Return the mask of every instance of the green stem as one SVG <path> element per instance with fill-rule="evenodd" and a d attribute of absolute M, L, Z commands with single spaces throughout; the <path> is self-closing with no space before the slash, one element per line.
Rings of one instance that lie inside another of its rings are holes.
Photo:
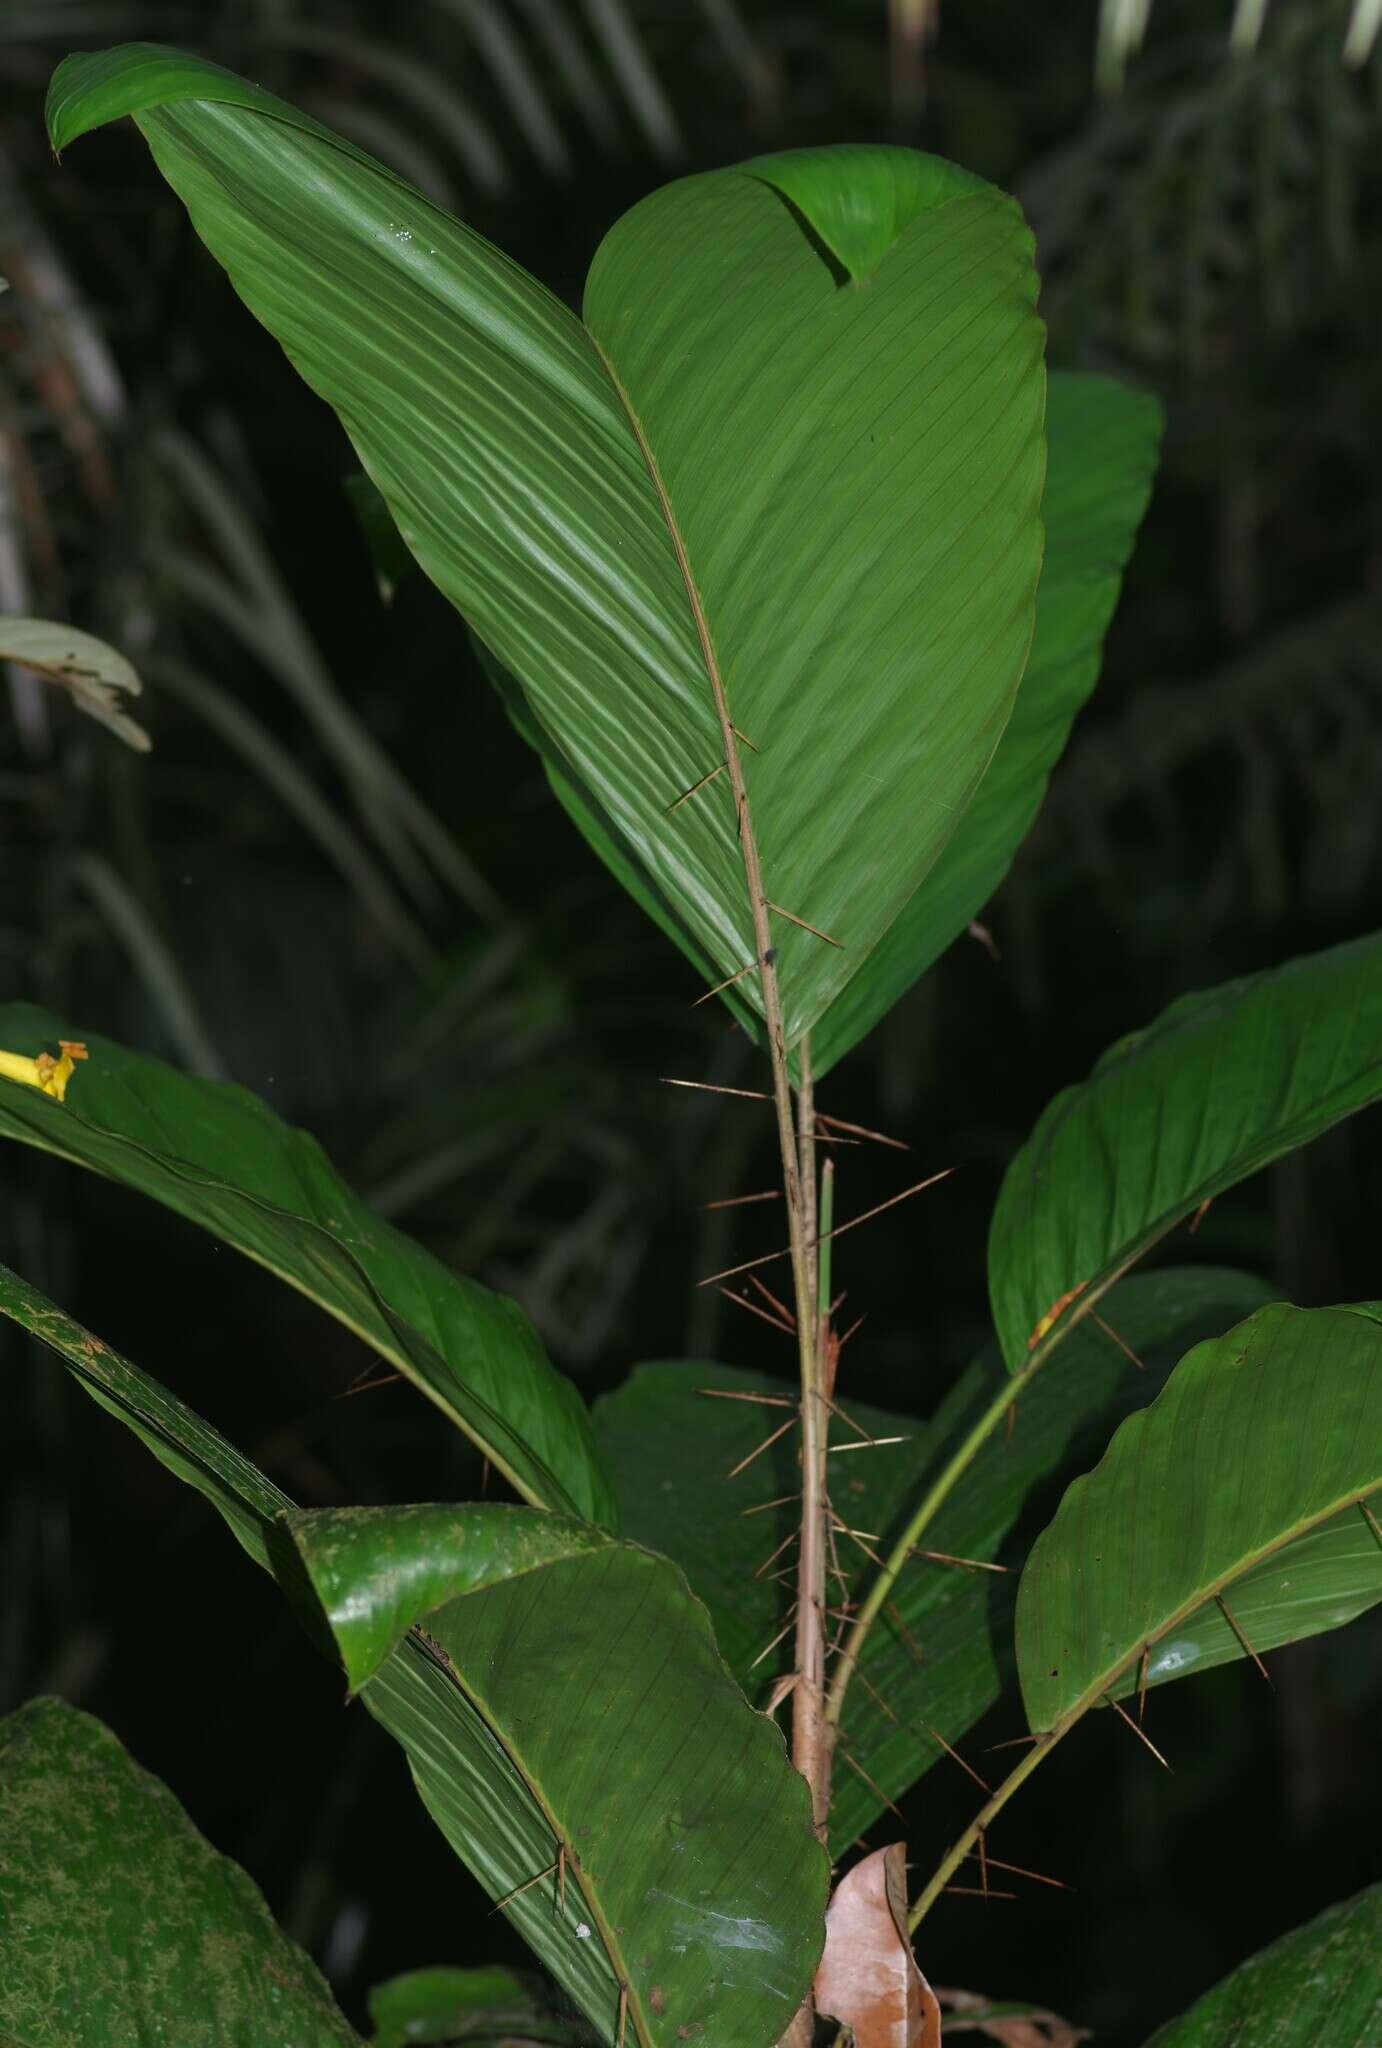
<path fill-rule="evenodd" d="M 1073 1718 L 1058 1728 L 1036 1738 L 1031 1747 L 943 1859 L 911 1910 L 908 1927 L 913 1932 L 945 1888 L 954 1872 L 1008 1801 L 1073 1724 Z"/>

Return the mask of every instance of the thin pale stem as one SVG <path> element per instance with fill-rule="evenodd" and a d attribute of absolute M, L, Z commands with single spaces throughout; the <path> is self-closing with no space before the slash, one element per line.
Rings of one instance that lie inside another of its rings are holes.
<path fill-rule="evenodd" d="M 798 1046 L 797 1155 L 801 1194 L 803 1299 L 799 1290 L 797 1312 L 801 1381 L 802 1514 L 798 1573 L 793 1722 L 793 1759 L 811 1787 L 815 1825 L 824 1840 L 828 1822 L 831 1737 L 824 1715 L 826 1645 L 824 1619 L 827 1539 L 825 1473 L 829 1418 L 822 1401 L 821 1275 L 828 1274 L 828 1256 L 823 1267 L 817 1210 L 814 1097 L 809 1042 L 805 1037 Z"/>

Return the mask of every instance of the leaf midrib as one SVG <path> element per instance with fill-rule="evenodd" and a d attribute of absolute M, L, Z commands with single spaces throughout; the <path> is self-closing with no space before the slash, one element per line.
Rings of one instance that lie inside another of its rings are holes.
<path fill-rule="evenodd" d="M 1141 1655 L 1259 1564 L 1332 1517 L 1368 1500 L 1382 1488 L 1382 1468 L 1378 1473 L 1370 1482 L 1333 1501 L 1319 1512 L 1298 1520 L 1282 1535 L 1240 1559 L 1232 1568 L 1201 1588 L 1131 1650 L 1093 1682 L 1063 1716 L 1058 1717 L 1044 1734 L 1064 1734 L 1132 1668 Z"/>

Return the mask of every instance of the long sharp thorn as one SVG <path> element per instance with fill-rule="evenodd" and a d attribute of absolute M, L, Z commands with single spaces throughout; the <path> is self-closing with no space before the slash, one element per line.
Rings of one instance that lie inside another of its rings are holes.
<path fill-rule="evenodd" d="M 875 1439 L 830 1397 L 822 1395 L 826 1406 L 835 1415 L 864 1442 L 870 1444 L 874 1443 Z"/>
<path fill-rule="evenodd" d="M 897 1435 L 864 1441 L 830 1445 L 828 1449 L 830 1454 L 861 1451 L 865 1449 L 875 1448 L 912 1441 L 910 1435 Z"/>
<path fill-rule="evenodd" d="M 397 1372 L 392 1372 L 357 1383 L 334 1395 L 332 1399 L 339 1400 L 352 1397 L 393 1383 L 402 1379 L 403 1375 Z"/>
<path fill-rule="evenodd" d="M 764 1451 L 774 1443 L 798 1422 L 797 1414 L 793 1413 L 781 1426 L 766 1438 L 726 1474 L 727 1480 L 736 1477 Z"/>
<path fill-rule="evenodd" d="M 755 1275 L 750 1275 L 749 1282 L 777 1312 L 779 1316 L 795 1330 L 796 1321 L 795 1314 Z"/>
<path fill-rule="evenodd" d="M 671 804 L 666 807 L 666 815 L 671 815 L 683 804 L 714 780 L 726 770 L 727 764 L 722 761 L 718 766 L 710 771 L 687 789 Z"/>
<path fill-rule="evenodd" d="M 1236 1618 L 1221 1594 L 1215 1594 L 1216 1602 L 1229 1626 L 1246 1654 L 1250 1657 L 1262 1677 L 1268 1684 L 1271 1689 L 1275 1690 L 1273 1682 L 1261 1658 L 1251 1644 Z"/>
<path fill-rule="evenodd" d="M 1091 1319 L 1106 1334 L 1140 1371 L 1146 1371 L 1146 1365 L 1121 1336 L 1102 1316 L 1091 1310 Z"/>
<path fill-rule="evenodd" d="M 1382 1526 L 1366 1501 L 1360 1500 L 1358 1504 L 1361 1513 L 1378 1544 L 1382 1548 Z"/>
<path fill-rule="evenodd" d="M 986 1794 L 991 1794 L 992 1788 L 943 1736 L 932 1724 L 924 1722 L 922 1724 L 930 1735 Z"/>
<path fill-rule="evenodd" d="M 752 1090 L 701 1082 L 701 1081 L 664 1076 L 659 1078 L 665 1084 L 759 1101 L 772 1101 L 772 1096 L 764 1091 Z"/>
<path fill-rule="evenodd" d="M 1073 1886 L 1063 1881 L 992 1856 L 986 1852 L 986 1862 L 994 1868 L 1013 1874 L 1022 1875 L 1036 1882 L 1056 1888 L 1074 1890 Z"/>
<path fill-rule="evenodd" d="M 951 1884 L 944 1887 L 945 1895 L 952 1895 L 981 1897 L 987 1900 L 1001 1899 L 1006 1900 L 1014 1900 L 1018 1895 L 1011 1891 L 992 1889 L 982 1890 L 977 1887 L 966 1887 Z"/>
<path fill-rule="evenodd" d="M 786 918 L 795 925 L 808 931 L 833 947 L 844 951 L 842 943 L 806 920 L 785 909 L 780 905 L 764 897 L 763 901 L 766 908 Z"/>
<path fill-rule="evenodd" d="M 1025 1734 L 1013 1738 L 1009 1738 L 994 1744 L 988 1745 L 986 1754 L 1016 1746 L 1026 1746 L 1038 1742 L 1044 1739 L 1039 1735 Z"/>
<path fill-rule="evenodd" d="M 1197 1209 L 1188 1227 L 1188 1234 L 1194 1235 L 1210 1207 L 1213 1198 L 1211 1197 L 1202 1202 Z"/>
<path fill-rule="evenodd" d="M 1139 1726 L 1144 1722 L 1150 1654 L 1150 1644 L 1145 1644 L 1141 1656 L 1139 1666 L 1138 1717 Z"/>
<path fill-rule="evenodd" d="M 736 738 L 749 747 L 751 752 L 758 753 L 762 750 L 735 725 L 731 725 L 731 730 Z"/>
<path fill-rule="evenodd" d="M 867 1319 L 865 1312 L 859 1316 L 837 1341 L 837 1351 L 842 1351 L 845 1346 L 856 1333 Z"/>
<path fill-rule="evenodd" d="M 694 1000 L 690 1006 L 699 1007 L 755 970 L 759 963 L 752 961 Z"/>
<path fill-rule="evenodd" d="M 781 1189 L 772 1189 L 767 1191 L 730 1198 L 724 1198 L 702 1204 L 705 1210 L 714 1210 L 757 1203 L 769 1200 L 779 1200 L 783 1197 Z"/>
<path fill-rule="evenodd" d="M 818 1246 L 868 1221 L 904 1200 L 947 1178 L 956 1169 L 948 1168 L 934 1174 L 883 1202 L 810 1241 L 812 1245 Z M 715 1284 L 791 1255 L 791 1246 L 743 1262 L 732 1268 L 707 1276 L 696 1284 L 703 1286 Z M 729 1090 L 724 1092 L 743 1094 L 751 1091 Z M 709 1084 L 677 1083 L 676 1085 L 699 1086 Z"/>
<path fill-rule="evenodd" d="M 735 1293 L 727 1287 L 719 1286 L 716 1291 L 729 1301 L 764 1320 L 772 1327 L 790 1336 L 795 1336 L 794 1328 L 784 1323 L 741 1295 Z"/>
<path fill-rule="evenodd" d="M 1172 1768 L 1151 1740 L 1145 1731 L 1126 1711 L 1118 1701 L 1105 1694 L 1106 1701 L 1120 1716 L 1150 1751 L 1159 1763 L 1170 1772 Z"/>
<path fill-rule="evenodd" d="M 490 1909 L 490 1914 L 497 1913 L 518 1897 L 549 1876 L 558 1871 L 559 1863 L 555 1862 L 529 1880 L 510 1891 Z"/>
<path fill-rule="evenodd" d="M 792 1542 L 798 1539 L 799 1531 L 793 1528 L 753 1575 L 754 1580 L 761 1579 Z"/>
<path fill-rule="evenodd" d="M 840 1744 L 840 1752 L 848 1763 L 883 1802 L 886 1807 L 900 1819 L 904 1818 L 900 1810 L 858 1761 L 854 1757 L 849 1750 Z"/>
<path fill-rule="evenodd" d="M 823 1122 L 833 1128 L 861 1138 L 868 1139 L 894 1149 L 911 1150 L 910 1146 L 906 1143 L 872 1129 L 817 1111 L 816 1118 L 818 1123 Z"/>
<path fill-rule="evenodd" d="M 864 1687 L 887 1718 L 896 1726 L 901 1727 L 901 1723 L 897 1716 L 867 1678 L 861 1669 L 856 1666 L 854 1676 Z"/>
<path fill-rule="evenodd" d="M 760 1393 L 705 1387 L 698 1387 L 693 1390 L 699 1395 L 740 1401 L 760 1405 L 796 1408 L 796 1403 L 785 1397 L 766 1395 Z M 729 1299 L 738 1299 L 730 1294 Z"/>
<path fill-rule="evenodd" d="M 988 1874 L 988 1864 L 984 1832 L 981 1828 L 977 1833 L 976 1844 L 980 1869 L 981 1887 L 986 1898 L 989 1889 Z"/>
<path fill-rule="evenodd" d="M 754 1505 L 739 1512 L 741 1518 L 756 1514 L 786 1504 L 798 1501 L 800 1497 L 800 1492 L 778 1497 L 772 1500 Z"/>
<path fill-rule="evenodd" d="M 794 1611 L 787 1623 L 764 1649 L 755 1658 L 748 1668 L 753 1669 L 779 1645 L 795 1625 L 796 1616 Z"/>
<path fill-rule="evenodd" d="M 618 2021 L 616 2048 L 624 2048 L 626 2027 L 628 1996 L 628 1989 L 626 1985 L 621 1985 L 619 1994 Z"/>
<path fill-rule="evenodd" d="M 914 1548 L 909 1554 L 947 1565 L 969 1570 L 979 1570 L 997 1573 L 1007 1573 L 1011 1568 L 998 1563 L 981 1561 L 928 1550 Z"/>
<path fill-rule="evenodd" d="M 767 1702 L 762 1710 L 765 1715 L 771 1717 L 782 1703 L 797 1686 L 799 1674 L 795 1673 L 781 1675 L 775 1682 Z"/>
<path fill-rule="evenodd" d="M 924 1661 L 923 1654 L 895 1602 L 889 1599 L 885 1604 L 885 1609 L 896 1625 L 910 1654 L 919 1665 Z"/>

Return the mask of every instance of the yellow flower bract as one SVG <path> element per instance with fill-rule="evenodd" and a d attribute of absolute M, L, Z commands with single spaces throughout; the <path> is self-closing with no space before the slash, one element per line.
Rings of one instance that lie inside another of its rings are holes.
<path fill-rule="evenodd" d="M 44 1051 L 34 1057 L 0 1050 L 0 1077 L 36 1087 L 60 1101 L 65 1099 L 68 1083 L 74 1071 L 75 1063 L 88 1057 L 87 1047 L 81 1042 L 60 1040 L 58 1057 Z"/>

